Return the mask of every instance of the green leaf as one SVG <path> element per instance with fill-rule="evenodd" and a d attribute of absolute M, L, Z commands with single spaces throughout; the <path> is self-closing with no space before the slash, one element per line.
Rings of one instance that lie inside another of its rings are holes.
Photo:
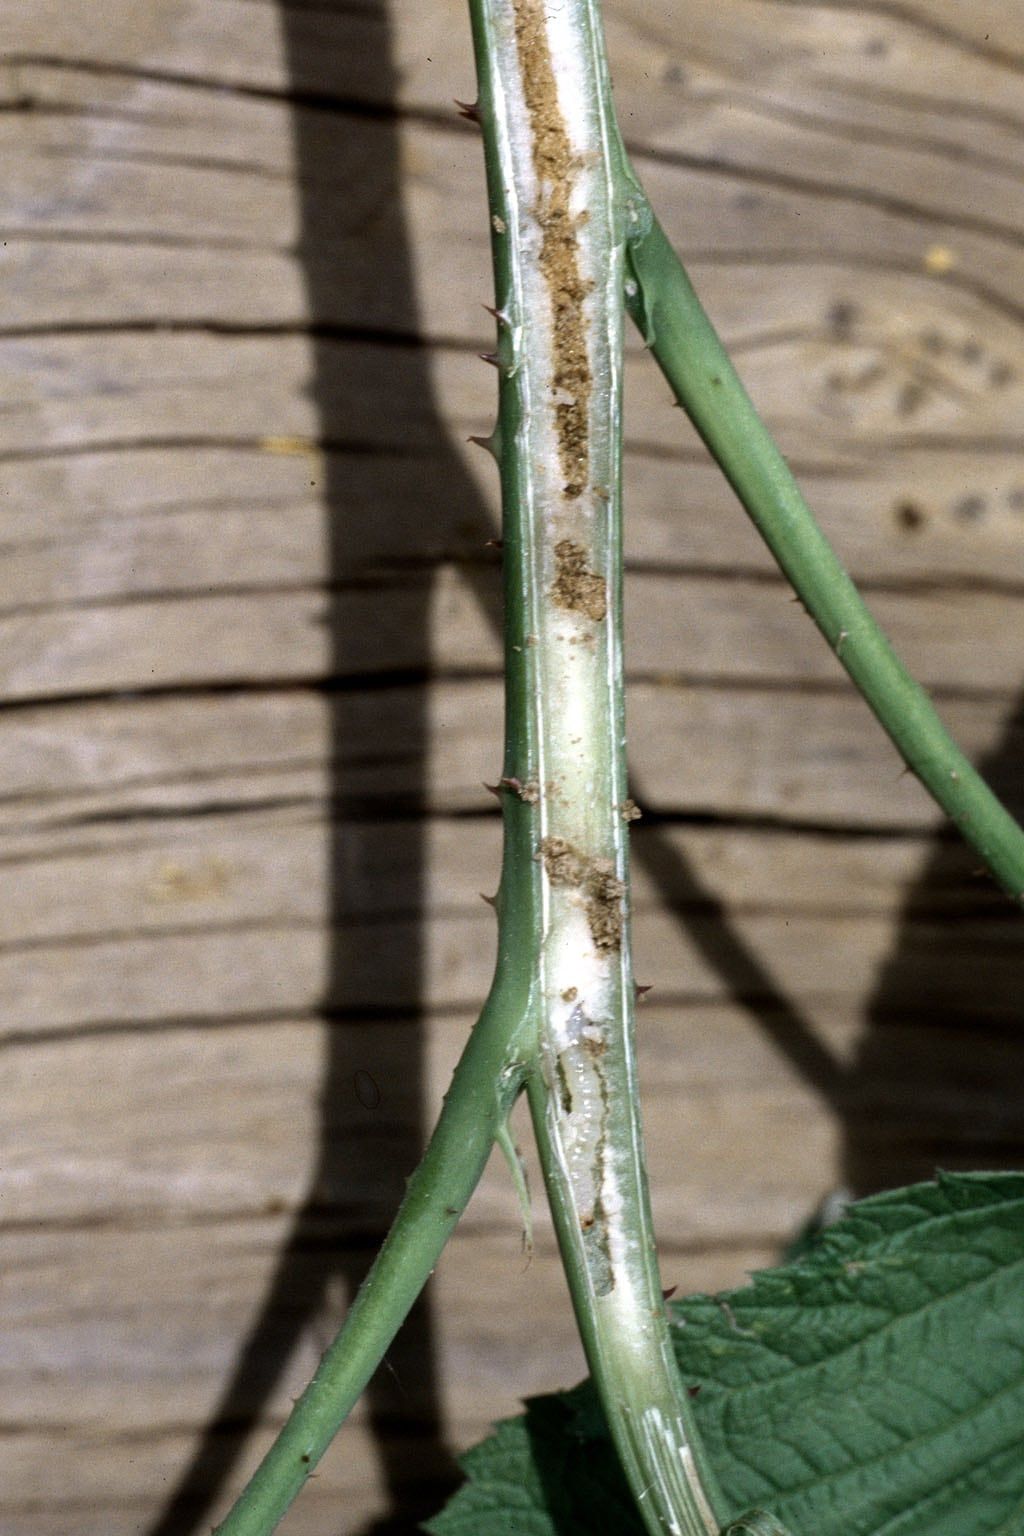
<path fill-rule="evenodd" d="M 780 1520 L 794 1536 L 1024 1536 L 1024 1174 L 953 1175 L 858 1203 L 789 1266 L 756 1275 L 749 1287 L 718 1297 L 694 1297 L 673 1306 L 673 1339 L 683 1381 L 692 1391 L 700 1430 L 736 1519 L 755 1506 Z M 505 1422 L 464 1460 L 469 1481 L 427 1529 L 441 1536 L 642 1536 L 589 1383 L 569 1393 L 531 1401 L 524 1416 Z M 754 1533 L 773 1529 L 763 1513 L 739 1526 Z"/>
<path fill-rule="evenodd" d="M 493 1435 L 461 1459 L 469 1481 L 425 1529 L 439 1536 L 586 1536 L 599 1531 L 645 1536 L 588 1382 L 571 1393 L 536 1398 L 527 1402 L 525 1415 L 498 1424 Z"/>

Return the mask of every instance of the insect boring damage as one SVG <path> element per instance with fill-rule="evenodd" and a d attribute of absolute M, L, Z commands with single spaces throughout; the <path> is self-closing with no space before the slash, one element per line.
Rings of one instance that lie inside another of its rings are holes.
<path fill-rule="evenodd" d="M 591 934 L 598 949 L 605 952 L 619 950 L 622 942 L 624 884 L 616 876 L 611 861 L 595 860 L 591 865 L 586 884 L 586 908 Z"/>
<path fill-rule="evenodd" d="M 585 492 L 589 478 L 589 407 L 592 383 L 582 304 L 593 286 L 581 270 L 578 229 L 582 216 L 571 211 L 572 195 L 581 163 L 573 151 L 559 102 L 556 78 L 542 0 L 515 0 L 515 34 L 525 101 L 531 130 L 533 164 L 540 190 L 534 212 L 541 234 L 539 263 L 550 297 L 553 354 L 550 384 L 564 497 L 573 501 Z"/>
<path fill-rule="evenodd" d="M 514 207 L 515 237 L 529 262 L 516 293 L 515 367 L 505 375 L 506 386 L 521 391 L 524 405 L 516 442 L 528 459 L 533 494 L 522 514 L 530 530 L 531 633 L 523 642 L 541 647 L 532 663 L 541 682 L 550 685 L 540 712 L 537 784 L 506 781 L 502 787 L 538 806 L 536 860 L 542 867 L 544 939 L 541 962 L 545 1017 L 542 1033 L 545 1071 L 583 1256 L 595 1295 L 606 1296 L 617 1287 L 611 1240 L 623 1201 L 610 1153 L 610 1073 L 614 1072 L 619 1024 L 627 1014 L 619 974 L 625 965 L 627 893 L 615 851 L 623 848 L 623 775 L 612 744 L 595 765 L 585 744 L 613 739 L 606 661 L 617 646 L 614 458 L 609 457 L 610 430 L 599 380 L 618 376 L 601 294 L 614 288 L 614 222 L 605 206 L 608 189 L 592 102 L 577 88 L 571 62 L 579 24 L 547 0 L 510 0 L 501 45 L 514 48 L 517 81 L 508 95 L 511 122 L 510 153 L 521 176 L 523 195 Z"/>
<path fill-rule="evenodd" d="M 553 885 L 577 890 L 582 896 L 592 939 L 596 948 L 603 953 L 615 952 L 621 948 L 624 924 L 623 900 L 626 893 L 626 886 L 616 875 L 611 860 L 585 857 L 565 838 L 550 836 L 542 840 L 541 853 L 547 875 Z"/>
<path fill-rule="evenodd" d="M 571 611 L 581 612 L 596 623 L 604 619 L 607 612 L 607 591 L 604 579 L 588 567 L 584 548 L 570 539 L 562 539 L 555 545 L 556 575 L 551 590 L 552 599 L 558 606 Z"/>
<path fill-rule="evenodd" d="M 540 787 L 536 780 L 521 781 L 518 777 L 506 776 L 500 780 L 500 788 L 513 792 L 519 800 L 528 805 L 536 805 L 540 799 Z"/>
<path fill-rule="evenodd" d="M 567 839 L 550 835 L 542 841 L 541 852 L 548 877 L 554 885 L 567 886 L 580 886 L 585 878 L 586 861 Z"/>

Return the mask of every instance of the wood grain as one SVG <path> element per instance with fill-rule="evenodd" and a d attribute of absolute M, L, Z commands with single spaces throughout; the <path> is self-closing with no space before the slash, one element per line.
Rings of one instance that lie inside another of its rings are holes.
<path fill-rule="evenodd" d="M 304 0 L 14 0 L 0 63 L 0 274 L 0 854 L 10 895 L 0 908 L 0 1050 L 3 1060 L 0 1527 L 12 1536 L 190 1536 L 216 1520 L 315 1362 L 395 1206 L 490 975 L 500 829 L 481 781 L 497 777 L 501 715 L 496 474 L 465 438 L 491 425 L 488 250 L 479 141 L 450 105 L 473 90 L 462 0 L 385 8 Z M 785 587 L 634 338 L 627 367 L 629 708 L 638 974 L 656 987 L 641 1014 L 642 1063 L 664 1279 L 683 1290 L 731 1285 L 771 1259 L 831 1188 L 864 1190 L 954 1167 L 1020 1163 L 1019 929 L 882 738 Z M 1024 590 L 1023 27 L 1000 1 L 695 0 L 668 10 L 615 0 L 606 9 L 618 104 L 635 158 L 713 316 L 845 562 L 948 722 L 1000 791 L 1024 808 L 1020 636 Z M 528 1267 L 507 1174 L 494 1163 L 433 1283 L 432 1297 L 282 1530 L 410 1533 L 452 1483 L 452 1456 L 525 1395 L 567 1383 L 582 1371 L 545 1213 Z"/>

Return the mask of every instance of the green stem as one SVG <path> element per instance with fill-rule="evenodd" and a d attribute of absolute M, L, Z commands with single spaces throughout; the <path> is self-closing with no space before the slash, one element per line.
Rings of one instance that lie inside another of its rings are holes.
<path fill-rule="evenodd" d="M 1024 905 L 1024 832 L 999 802 L 945 730 L 928 696 L 907 674 L 814 519 L 772 437 L 757 414 L 683 268 L 629 168 L 620 161 L 620 175 L 629 192 L 632 231 L 628 253 L 627 304 L 660 368 L 812 618 L 904 759 L 1016 903 Z"/>
<path fill-rule="evenodd" d="M 261 1465 L 218 1530 L 216 1536 L 269 1536 L 303 1485 L 361 1393 L 423 1287 L 478 1182 L 498 1134 L 523 1086 L 537 1051 L 536 960 L 540 931 L 534 816 L 528 796 L 502 792 L 504 843 L 501 882 L 494 902 L 499 922 L 496 972 L 490 995 L 458 1064 L 438 1122 L 422 1161 L 412 1176 L 393 1225 L 339 1333 Z M 506 706 L 503 788 L 526 783 L 531 774 L 534 752 L 531 665 L 515 557 L 519 525 L 513 516 L 504 532 L 507 551 L 505 651 Z"/>
<path fill-rule="evenodd" d="M 502 785 L 505 851 L 498 897 L 499 941 L 495 985 L 457 1068 L 439 1122 L 390 1232 L 340 1332 L 255 1475 L 220 1528 L 220 1536 L 267 1536 L 285 1513 L 374 1371 L 434 1266 L 476 1184 L 516 1096 L 526 1086 L 563 1261 L 590 1365 L 622 1462 L 650 1536 L 710 1536 L 721 1523 L 722 1499 L 700 1445 L 672 1358 L 654 1251 L 637 1093 L 628 921 L 621 596 L 620 456 L 623 292 L 667 377 L 826 638 L 911 766 L 1017 900 L 1024 900 L 1024 836 L 946 735 L 926 696 L 906 676 L 811 517 L 777 449 L 757 416 L 626 162 L 613 118 L 596 0 L 471 0 L 490 196 L 499 327 L 500 418 L 489 447 L 501 463 L 505 554 L 506 741 Z M 758 1514 L 735 1530 L 775 1529 Z"/>
<path fill-rule="evenodd" d="M 493 441 L 502 469 L 507 626 L 522 648 L 523 671 L 512 682 L 527 761 L 507 783 L 528 806 L 535 832 L 531 863 L 540 922 L 535 953 L 539 1006 L 539 1052 L 528 1079 L 529 1103 L 562 1258 L 588 1360 L 619 1455 L 650 1536 L 706 1536 L 719 1530 L 722 1498 L 701 1450 L 673 1359 L 654 1249 L 639 1112 L 633 1028 L 634 995 L 627 920 L 628 828 L 621 628 L 621 399 L 625 213 L 612 156 L 615 129 L 595 0 L 471 0 L 492 221 L 501 384 L 499 428 Z"/>
<path fill-rule="evenodd" d="M 365 1387 L 426 1282 L 482 1174 L 496 1136 L 522 1086 L 529 1010 L 515 977 L 500 978 L 458 1064 L 438 1123 L 422 1160 L 411 1179 L 396 1219 L 338 1334 L 260 1466 L 217 1531 L 217 1536 L 268 1536 L 287 1511 Z"/>

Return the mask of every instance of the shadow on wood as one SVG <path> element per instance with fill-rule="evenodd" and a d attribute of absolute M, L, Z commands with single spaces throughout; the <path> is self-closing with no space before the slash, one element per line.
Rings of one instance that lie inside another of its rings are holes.
<path fill-rule="evenodd" d="M 861 1195 L 934 1176 L 936 1170 L 1013 1168 L 1024 1165 L 1024 1103 L 1019 1088 L 1024 1057 L 1021 1029 L 1021 978 L 1024 973 L 1024 927 L 1021 916 L 980 868 L 977 855 L 948 828 L 934 842 L 920 875 L 907 892 L 890 956 L 881 971 L 867 1011 L 865 1028 L 850 1073 L 851 1083 L 844 1117 L 844 1177 L 852 1192 Z M 981 772 L 1019 820 L 1024 814 L 1024 708 L 1017 706 L 996 749 L 979 764 Z M 969 957 L 950 967 L 948 937 L 954 924 L 971 942 L 956 946 L 955 954 Z"/>
<path fill-rule="evenodd" d="M 322 1010 L 329 1041 L 315 1175 L 252 1329 L 197 1452 L 148 1536 L 183 1536 L 196 1531 L 234 1473 L 244 1443 L 279 1385 L 300 1336 L 314 1326 L 329 1336 L 340 1317 L 331 1292 L 340 1281 L 343 1303 L 352 1297 L 381 1239 L 424 1142 L 422 1018 L 424 841 L 406 835 L 422 813 L 426 794 L 413 792 L 401 803 L 364 791 L 376 744 L 355 755 L 345 740 L 348 689 L 372 690 L 385 739 L 401 738 L 404 759 L 423 765 L 428 731 L 425 694 L 411 707 L 409 687 L 431 673 L 428 570 L 455 561 L 496 628 L 501 625 L 496 563 L 483 549 L 495 531 L 433 405 L 428 350 L 422 345 L 403 213 L 386 12 L 378 10 L 379 45 L 365 54 L 367 107 L 324 96 L 309 10 L 281 3 L 281 24 L 290 62 L 296 162 L 303 208 L 302 249 L 312 333 L 313 379 L 327 482 L 321 489 L 328 517 L 332 594 L 358 584 L 419 594 L 405 611 L 407 667 L 398 675 L 351 676 L 349 644 L 334 607 L 327 616 L 332 642 L 333 761 L 329 980 Z M 985 893 L 979 909 L 943 905 L 951 886 L 961 892 L 971 861 L 943 839 L 907 902 L 906 920 L 874 999 L 869 1028 L 852 1069 L 837 1061 L 742 938 L 730 915 L 653 821 L 636 840 L 636 856 L 734 999 L 844 1122 L 846 1178 L 857 1192 L 929 1173 L 936 1163 L 999 1161 L 1020 1149 L 1020 1116 L 1011 1109 L 1010 995 L 985 1002 L 988 1030 L 983 1081 L 968 1082 L 968 1037 L 962 1032 L 977 974 L 966 977 L 963 999 L 928 998 L 919 919 L 939 910 L 934 941 L 941 945 L 943 921 L 978 921 L 985 943 L 1021 944 L 1011 916 Z M 368 1392 L 368 1403 L 389 1509 L 375 1531 L 406 1534 L 437 1508 L 457 1476 L 445 1444 L 429 1300 L 417 1307 Z M 397 1083 L 392 1031 L 374 1027 L 398 1018 L 395 1008 L 368 1009 L 351 998 L 352 827 L 362 820 L 402 822 L 406 923 L 377 926 L 374 963 L 409 1004 L 401 1011 L 408 1038 Z M 406 452 L 382 449 L 361 428 L 374 399 L 397 420 L 417 418 Z M 935 1101 L 934 1130 L 908 1146 L 903 1113 L 908 1093 L 924 1112 Z M 369 1156 L 392 1175 L 384 1197 L 360 1191 L 358 1165 Z M 358 1026 L 359 1049 L 342 1048 L 340 1023 Z M 358 238 L 363 257 L 354 267 L 338 254 Z M 354 793 L 342 760 L 358 768 L 364 788 Z M 941 1077 L 933 1071 L 939 1037 L 948 1041 Z M 383 392 L 380 369 L 390 350 L 395 360 Z M 417 1107 L 412 1115 L 393 1114 L 399 1096 Z M 361 331 L 345 319 L 355 311 L 368 317 Z M 444 490 L 420 497 L 416 488 L 428 481 Z M 998 1022 L 1007 1026 L 1007 1041 L 992 1045 Z"/>
<path fill-rule="evenodd" d="M 313 342 L 312 383 L 328 483 L 321 488 L 328 521 L 331 597 L 355 583 L 381 585 L 381 603 L 387 602 L 387 585 L 422 563 L 443 558 L 453 530 L 425 520 L 415 491 L 416 477 L 440 477 L 463 526 L 476 515 L 481 555 L 486 523 L 433 405 L 426 350 L 415 345 L 419 327 L 401 196 L 396 122 L 389 106 L 366 109 L 323 97 L 308 12 L 283 4 L 280 10 L 294 104 L 295 164 L 303 208 L 301 248 Z M 407 612 L 410 674 L 350 680 L 349 645 L 334 604 L 327 609 L 332 645 L 332 816 L 328 979 L 322 1010 L 329 1043 L 315 1175 L 249 1335 L 197 1451 L 149 1536 L 181 1536 L 201 1529 L 305 1331 L 315 1327 L 327 1342 L 341 1318 L 332 1290 L 340 1283 L 342 1308 L 353 1297 L 387 1229 L 424 1142 L 422 1021 L 416 1004 L 405 1009 L 406 1043 L 397 1080 L 392 1031 L 375 1029 L 382 1017 L 394 1022 L 395 1011 L 368 1012 L 349 997 L 352 854 L 347 831 L 357 819 L 418 814 L 416 801 L 400 807 L 353 797 L 341 762 L 371 762 L 377 745 L 368 739 L 361 755 L 343 749 L 345 687 L 373 688 L 385 738 L 401 735 L 408 760 L 423 763 L 427 725 L 424 699 L 410 711 L 408 682 L 430 671 L 429 584 L 420 580 L 418 607 Z M 421 1299 L 367 1391 L 368 1412 L 390 1511 L 374 1531 L 410 1532 L 442 1503 L 458 1474 L 444 1444 L 429 1299 Z M 403 995 L 414 1000 L 422 991 L 423 843 L 402 838 L 407 923 L 377 927 L 375 965 Z M 380 350 L 398 342 L 402 349 L 386 394 L 393 420 L 416 419 L 416 441 L 406 459 L 364 440 L 358 426 L 380 388 Z M 388 102 L 394 88 L 386 12 L 380 8 L 379 45 L 364 58 L 369 101 Z M 387 320 L 361 334 L 339 318 L 355 309 Z M 338 254 L 341 242 L 358 236 L 365 256 L 357 271 Z M 358 1165 L 373 1159 L 378 1187 L 369 1200 L 358 1185 Z M 358 1023 L 358 1050 L 343 1046 L 354 1034 L 331 1026 Z M 380 1193 L 380 1168 L 390 1175 Z"/>

